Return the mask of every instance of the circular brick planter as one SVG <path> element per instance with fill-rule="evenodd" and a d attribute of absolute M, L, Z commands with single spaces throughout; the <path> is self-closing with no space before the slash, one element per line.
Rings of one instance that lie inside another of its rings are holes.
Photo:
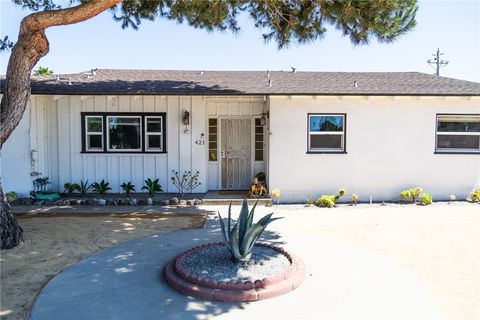
<path fill-rule="evenodd" d="M 290 262 L 290 268 L 285 272 L 274 277 L 242 282 L 234 282 L 216 281 L 197 277 L 190 274 L 182 267 L 182 262 L 189 254 L 203 249 L 209 246 L 225 246 L 221 241 L 216 243 L 210 243 L 192 248 L 178 255 L 168 263 L 165 269 L 165 277 L 168 283 L 177 290 L 184 294 L 204 299 L 211 300 L 235 302 L 241 302 L 256 301 L 274 297 L 290 292 L 302 284 L 305 277 L 305 268 L 302 260 L 297 256 L 287 252 L 281 248 L 269 244 L 261 243 L 257 243 L 256 246 L 264 246 L 274 250 L 284 255 Z"/>

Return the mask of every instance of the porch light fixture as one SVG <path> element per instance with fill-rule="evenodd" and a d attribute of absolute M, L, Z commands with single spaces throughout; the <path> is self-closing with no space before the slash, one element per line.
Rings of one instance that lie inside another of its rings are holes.
<path fill-rule="evenodd" d="M 182 120 L 184 125 L 187 126 L 189 125 L 190 119 L 190 113 L 188 111 L 184 111 Z"/>
<path fill-rule="evenodd" d="M 260 122 L 262 126 L 265 126 L 267 123 L 267 119 L 269 119 L 269 112 L 267 111 L 265 111 L 261 113 Z"/>
<path fill-rule="evenodd" d="M 188 126 L 190 123 L 190 113 L 188 111 L 184 111 L 182 118 L 182 122 L 185 127 L 184 133 L 186 134 L 190 133 L 189 128 L 188 130 Z"/>

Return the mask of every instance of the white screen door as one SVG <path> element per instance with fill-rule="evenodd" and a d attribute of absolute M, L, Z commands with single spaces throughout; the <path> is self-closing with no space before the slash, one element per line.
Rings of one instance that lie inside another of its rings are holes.
<path fill-rule="evenodd" d="M 221 157 L 221 189 L 239 190 L 248 189 L 250 185 L 252 177 L 252 123 L 251 119 L 241 118 L 239 119 L 221 119 L 221 149 L 220 153 Z"/>

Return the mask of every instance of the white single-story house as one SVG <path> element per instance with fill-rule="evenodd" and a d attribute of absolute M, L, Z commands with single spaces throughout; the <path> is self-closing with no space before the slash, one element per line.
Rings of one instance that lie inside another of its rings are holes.
<path fill-rule="evenodd" d="M 63 191 L 64 182 L 109 181 L 113 192 L 121 192 L 121 183 L 131 181 L 139 190 L 146 178 L 159 178 L 164 192 L 177 192 L 170 179 L 172 170 L 198 172 L 201 184 L 194 192 L 206 192 L 210 190 L 248 190 L 253 177 L 260 172 L 265 172 L 269 189 L 281 189 L 281 202 L 301 202 L 324 193 L 334 193 L 341 188 L 359 195 L 361 201 L 399 200 L 401 190 L 418 186 L 433 196 L 434 200 L 447 199 L 453 193 L 458 199 L 467 197 L 472 190 L 480 186 L 480 84 L 415 72 L 349 73 L 342 72 L 110 70 L 100 69 L 76 74 L 32 78 L 32 95 L 22 120 L 3 147 L 1 158 L 3 190 L 29 195 L 35 175 L 49 176 L 52 190 Z"/>

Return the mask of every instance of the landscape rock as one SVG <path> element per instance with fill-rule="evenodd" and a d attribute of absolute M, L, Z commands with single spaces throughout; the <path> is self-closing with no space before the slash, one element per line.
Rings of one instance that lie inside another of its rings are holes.
<path fill-rule="evenodd" d="M 191 200 L 186 200 L 186 205 L 192 205 L 193 203 L 193 201 Z"/>
<path fill-rule="evenodd" d="M 197 205 L 201 205 L 202 201 L 199 199 L 194 199 L 194 203 L 192 204 Z"/>
<path fill-rule="evenodd" d="M 179 199 L 175 197 L 174 197 L 170 199 L 169 204 L 172 205 L 178 205 L 179 203 Z"/>
<path fill-rule="evenodd" d="M 161 204 L 164 205 L 169 205 L 169 200 L 161 200 Z"/>
<path fill-rule="evenodd" d="M 179 205 L 186 205 L 187 204 L 186 200 L 180 200 L 179 203 Z"/>
<path fill-rule="evenodd" d="M 131 199 L 125 198 L 123 198 L 119 200 L 119 204 L 122 205 L 130 205 L 131 203 Z"/>
<path fill-rule="evenodd" d="M 152 197 L 151 199 L 150 197 L 146 199 L 146 204 L 149 205 L 153 205 L 153 202 Z"/>
<path fill-rule="evenodd" d="M 133 198 L 127 200 L 129 200 L 129 205 L 136 206 L 137 204 L 137 199 Z"/>

